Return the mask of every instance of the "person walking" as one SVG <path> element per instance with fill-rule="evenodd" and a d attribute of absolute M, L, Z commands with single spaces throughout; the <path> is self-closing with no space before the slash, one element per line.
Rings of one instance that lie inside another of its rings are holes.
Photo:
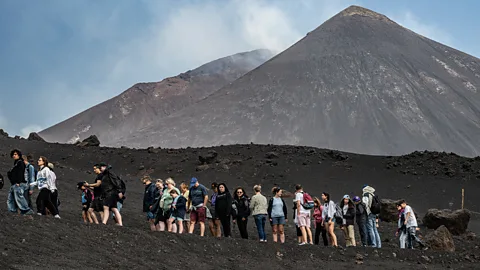
<path fill-rule="evenodd" d="M 400 203 L 401 208 L 404 210 L 405 219 L 404 224 L 406 226 L 407 236 L 408 241 L 410 244 L 411 248 L 413 248 L 413 243 L 416 242 L 420 245 L 421 248 L 425 248 L 426 246 L 424 242 L 416 235 L 416 230 L 418 226 L 416 217 L 411 207 L 407 204 L 405 200 L 401 200 Z"/>
<path fill-rule="evenodd" d="M 153 185 L 152 180 L 150 176 L 147 175 L 142 178 L 143 185 L 145 186 L 145 190 L 143 200 L 143 212 L 146 213 L 146 217 L 148 222 L 150 226 L 150 230 L 152 231 L 156 231 L 156 227 L 154 223 L 155 218 L 153 213 L 152 210 L 155 199 L 159 194 L 158 190 L 154 184 Z"/>
<path fill-rule="evenodd" d="M 337 238 L 334 231 L 336 206 L 334 202 L 330 199 L 330 194 L 323 191 L 322 195 L 322 199 L 324 202 L 324 206 L 322 214 L 322 223 L 326 228 L 330 238 L 331 245 L 335 247 L 338 247 Z"/>
<path fill-rule="evenodd" d="M 39 194 L 36 199 L 37 209 L 37 215 L 46 215 L 46 207 L 48 210 L 55 218 L 60 219 L 57 208 L 52 201 L 52 194 L 55 189 L 53 185 L 55 182 L 55 175 L 47 165 L 49 160 L 44 156 L 40 156 L 38 160 L 38 165 L 40 169 L 38 172 L 36 181 L 30 185 L 37 186 L 39 190 Z"/>
<path fill-rule="evenodd" d="M 349 195 L 344 195 L 342 202 L 340 203 L 340 207 L 342 210 L 343 215 L 343 219 L 341 227 L 343 231 L 346 243 L 346 247 L 356 246 L 355 236 L 354 229 L 354 222 L 356 213 L 355 210 L 355 206 Z"/>
<path fill-rule="evenodd" d="M 361 200 L 359 196 L 355 196 L 353 199 L 356 209 L 356 218 L 355 218 L 358 228 L 362 245 L 364 247 L 366 247 L 368 242 L 367 239 L 368 237 L 366 223 L 367 225 L 367 216 L 366 207 L 364 203 Z"/>
<path fill-rule="evenodd" d="M 255 185 L 253 189 L 255 193 L 252 197 L 250 207 L 252 214 L 254 218 L 258 233 L 259 237 L 259 241 L 264 243 L 267 242 L 266 234 L 265 229 L 266 218 L 268 213 L 267 208 L 268 210 L 268 205 L 266 197 L 261 194 L 261 185 Z"/>
<path fill-rule="evenodd" d="M 8 194 L 7 205 L 9 211 L 13 213 L 17 213 L 19 209 L 21 214 L 27 216 L 31 216 L 33 213 L 32 209 L 28 206 L 28 192 L 29 188 L 27 185 L 27 181 L 25 178 L 25 164 L 22 158 L 22 155 L 20 151 L 16 149 L 11 151 L 10 156 L 14 161 L 14 165 L 12 169 L 8 171 L 7 176 L 11 182 L 11 186 Z"/>
<path fill-rule="evenodd" d="M 237 209 L 237 212 L 235 217 L 234 218 L 233 222 L 236 223 L 240 232 L 241 238 L 246 239 L 248 239 L 248 233 L 247 229 L 248 219 L 251 213 L 249 205 L 250 203 L 249 198 L 245 191 L 242 187 L 237 187 L 234 194 L 234 203 Z"/>
<path fill-rule="evenodd" d="M 324 246 L 328 246 L 327 230 L 326 230 L 324 225 L 322 216 L 324 208 L 320 201 L 320 199 L 316 197 L 314 197 L 314 215 L 313 213 L 315 230 L 314 243 L 315 245 L 319 245 L 319 238 L 321 233 L 322 237 L 322 238 Z"/>
<path fill-rule="evenodd" d="M 273 242 L 277 242 L 279 237 L 281 243 L 285 243 L 285 238 L 284 227 L 287 221 L 287 207 L 285 202 L 282 197 L 282 191 L 280 187 L 275 187 L 271 190 L 274 196 L 269 201 L 267 210 L 269 218 L 272 228 Z"/>
<path fill-rule="evenodd" d="M 311 199 L 309 195 L 303 191 L 302 185 L 297 184 L 295 190 L 296 188 L 295 197 L 295 203 L 297 206 L 297 221 L 299 226 L 302 233 L 302 242 L 298 245 L 304 245 L 308 243 L 313 245 L 313 239 L 311 231 L 311 210 L 314 206 L 313 198 L 311 201 L 312 207 L 310 208 L 305 204 L 306 198 L 309 200 Z"/>
<path fill-rule="evenodd" d="M 190 182 L 189 199 L 187 209 L 191 209 L 190 218 L 190 224 L 189 233 L 192 234 L 196 223 L 200 223 L 200 236 L 204 236 L 205 230 L 206 209 L 208 200 L 208 192 L 204 185 L 200 184 L 197 178 L 193 177 Z"/>
<path fill-rule="evenodd" d="M 365 185 L 363 189 L 363 197 L 362 202 L 365 204 L 367 212 L 367 228 L 368 238 L 370 242 L 369 245 L 375 248 L 381 248 L 381 239 L 377 227 L 377 218 L 376 213 L 372 213 L 373 202 L 375 190 L 374 188 L 367 185 Z"/>
<path fill-rule="evenodd" d="M 220 220 L 223 231 L 224 237 L 231 237 L 231 223 L 232 209 L 233 199 L 225 183 L 220 183 L 218 186 L 218 192 L 215 205 L 215 213 L 216 217 Z"/>

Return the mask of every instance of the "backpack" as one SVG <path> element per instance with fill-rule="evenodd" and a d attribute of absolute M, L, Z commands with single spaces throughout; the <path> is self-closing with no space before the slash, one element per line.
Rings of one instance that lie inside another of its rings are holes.
<path fill-rule="evenodd" d="M 107 175 L 111 181 L 111 182 L 117 191 L 122 193 L 124 194 L 126 190 L 126 185 L 122 178 L 110 170 L 107 170 Z"/>
<path fill-rule="evenodd" d="M 314 205 L 314 202 L 312 198 L 308 193 L 304 192 L 303 193 L 303 204 L 301 204 L 303 208 L 309 210 L 309 209 L 313 209 Z"/>
<path fill-rule="evenodd" d="M 377 195 L 374 195 L 370 193 L 366 193 L 365 192 L 364 197 L 369 195 L 373 196 L 372 197 L 370 208 L 370 212 L 375 215 L 381 214 L 380 213 L 381 207 L 381 203 Z"/>
<path fill-rule="evenodd" d="M 2 175 L 0 173 L 0 189 L 2 189 L 4 185 L 4 179 Z"/>
<path fill-rule="evenodd" d="M 335 210 L 334 217 L 336 220 L 338 222 L 342 220 L 343 220 L 343 211 L 339 204 L 335 204 Z"/>

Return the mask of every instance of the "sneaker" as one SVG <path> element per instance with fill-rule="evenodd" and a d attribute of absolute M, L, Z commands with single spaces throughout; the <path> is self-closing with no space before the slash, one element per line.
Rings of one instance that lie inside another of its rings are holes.
<path fill-rule="evenodd" d="M 37 215 L 42 216 L 42 213 L 37 213 Z"/>
<path fill-rule="evenodd" d="M 61 219 L 59 215 L 58 214 L 54 216 L 54 218 L 59 219 Z"/>
<path fill-rule="evenodd" d="M 308 244 L 305 242 L 301 242 L 303 243 L 299 243 L 300 246 Z"/>

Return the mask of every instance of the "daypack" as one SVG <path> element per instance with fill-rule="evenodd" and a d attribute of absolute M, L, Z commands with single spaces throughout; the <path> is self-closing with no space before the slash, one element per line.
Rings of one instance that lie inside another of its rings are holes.
<path fill-rule="evenodd" d="M 366 193 L 365 192 L 364 197 L 369 195 L 373 196 L 372 197 L 370 208 L 370 212 L 375 215 L 376 215 L 380 214 L 381 208 L 381 203 L 377 195 L 374 195 L 370 193 Z"/>
<path fill-rule="evenodd" d="M 334 218 L 335 218 L 337 222 L 339 222 L 343 220 L 343 211 L 339 204 L 335 204 L 335 209 Z"/>
<path fill-rule="evenodd" d="M 126 193 L 125 192 L 126 188 L 126 184 L 125 183 L 121 177 L 117 175 L 113 172 L 110 170 L 107 171 L 107 175 L 111 181 L 112 184 L 118 192 Z"/>
<path fill-rule="evenodd" d="M 303 193 L 303 202 L 302 207 L 305 209 L 313 209 L 314 205 L 314 202 L 312 198 L 308 193 L 304 192 Z"/>

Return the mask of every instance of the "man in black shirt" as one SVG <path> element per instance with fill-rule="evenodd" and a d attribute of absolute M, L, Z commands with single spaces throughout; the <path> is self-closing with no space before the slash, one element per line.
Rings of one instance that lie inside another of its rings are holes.
<path fill-rule="evenodd" d="M 95 183 L 94 184 L 90 184 L 86 183 L 85 186 L 88 187 L 93 188 L 94 198 L 93 202 L 92 202 L 88 211 L 91 213 L 92 218 L 94 218 L 95 223 L 98 224 L 98 221 L 94 212 L 99 212 L 101 217 L 101 220 L 103 220 L 103 214 L 104 208 L 103 210 L 102 189 L 101 185 L 102 183 L 103 173 L 102 173 L 100 165 L 96 164 L 93 168 L 95 174 L 97 175 L 95 179 Z"/>
<path fill-rule="evenodd" d="M 22 156 L 21 152 L 16 149 L 11 151 L 10 155 L 14 160 L 14 166 L 7 174 L 11 184 L 7 202 L 8 210 L 13 213 L 17 213 L 19 209 L 22 215 L 32 215 L 33 212 L 28 205 L 27 197 L 25 193 L 28 192 L 29 188 L 27 185 L 27 182 L 25 178 L 25 170 L 26 166 L 21 156 Z"/>

